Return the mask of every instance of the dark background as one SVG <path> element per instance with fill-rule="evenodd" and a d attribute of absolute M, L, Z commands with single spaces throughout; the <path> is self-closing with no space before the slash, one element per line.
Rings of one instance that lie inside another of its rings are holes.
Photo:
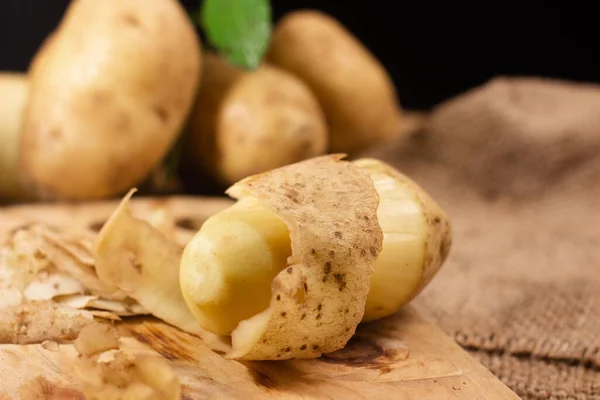
<path fill-rule="evenodd" d="M 394 79 L 403 105 L 407 108 L 427 109 L 445 99 L 486 81 L 496 75 L 535 75 L 585 81 L 598 81 L 600 77 L 600 66 L 596 59 L 599 38 L 597 16 L 591 9 L 575 2 L 500 2 L 402 1 L 386 0 L 356 1 L 330 0 L 312 1 L 272 0 L 274 21 L 287 11 L 300 8 L 313 8 L 322 10 L 336 17 L 364 43 L 383 63 Z M 44 38 L 58 23 L 69 0 L 0 0 L 0 70 L 25 70 L 31 58 Z M 190 11 L 201 2 L 181 0 Z"/>

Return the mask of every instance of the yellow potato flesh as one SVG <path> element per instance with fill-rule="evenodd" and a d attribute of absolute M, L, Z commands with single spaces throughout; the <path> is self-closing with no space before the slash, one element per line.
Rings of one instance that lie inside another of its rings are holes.
<path fill-rule="evenodd" d="M 371 284 L 365 307 L 364 321 L 375 320 L 386 316 L 396 311 L 403 305 L 410 300 L 422 277 L 425 253 L 425 242 L 429 228 L 426 222 L 421 205 L 417 200 L 413 193 L 391 176 L 364 166 L 360 167 L 368 170 L 380 197 L 380 203 L 378 207 L 378 220 L 384 234 L 382 250 L 377 259 L 374 272 L 371 278 Z"/>
<path fill-rule="evenodd" d="M 251 317 L 267 308 L 271 297 L 270 285 L 272 280 L 287 264 L 287 258 L 292 254 L 288 228 L 274 213 L 263 207 L 251 198 L 245 198 L 230 208 L 212 217 L 204 223 L 200 231 L 187 245 L 182 256 L 181 266 L 191 265 L 195 268 L 181 268 L 180 279 L 183 296 L 202 328 L 218 335 L 228 335 L 234 330 L 240 321 Z"/>

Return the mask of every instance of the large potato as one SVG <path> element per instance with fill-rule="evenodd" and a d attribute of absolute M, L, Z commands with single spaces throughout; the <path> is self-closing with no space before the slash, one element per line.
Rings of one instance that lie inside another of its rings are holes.
<path fill-rule="evenodd" d="M 28 94 L 28 82 L 25 74 L 17 73 L 0 73 L 0 199 L 13 201 L 20 200 L 24 200 L 30 198 L 29 194 L 21 184 L 18 178 L 18 155 L 19 143 L 23 114 Z"/>
<path fill-rule="evenodd" d="M 317 100 L 307 86 L 297 78 L 282 70 L 265 64 L 254 71 L 245 71 L 231 66 L 219 55 L 209 53 L 204 56 L 203 77 L 197 103 L 192 114 L 189 135 L 188 154 L 222 183 L 231 184 L 245 177 L 304 160 L 325 153 L 327 145 L 327 134 L 325 118 Z"/>
<path fill-rule="evenodd" d="M 332 152 L 353 153 L 369 145 L 391 138 L 400 133 L 401 112 L 394 86 L 385 69 L 373 55 L 335 19 L 316 11 L 295 11 L 285 16 L 278 23 L 274 31 L 267 57 L 267 61 L 293 73 L 304 81 L 314 92 L 325 112 L 329 124 Z"/>
<path fill-rule="evenodd" d="M 31 67 L 31 97 L 25 113 L 20 161 L 27 184 L 42 198 L 81 199 L 96 198 L 118 194 L 143 179 L 171 148 L 191 107 L 199 79 L 201 63 L 200 43 L 184 10 L 175 0 L 75 0 L 71 4 L 59 27 L 41 49 Z"/>

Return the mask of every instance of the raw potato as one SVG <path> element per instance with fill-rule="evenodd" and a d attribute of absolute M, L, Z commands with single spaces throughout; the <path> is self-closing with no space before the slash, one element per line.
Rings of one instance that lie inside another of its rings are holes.
<path fill-rule="evenodd" d="M 435 275 L 447 257 L 452 244 L 452 233 L 450 221 L 438 204 L 421 188 L 413 181 L 390 166 L 378 160 L 372 159 L 360 159 L 353 162 L 357 166 L 369 172 L 380 197 L 378 209 L 378 219 L 384 235 L 382 250 L 378 257 L 367 298 L 363 321 L 369 321 L 385 317 L 397 311 L 420 293 Z"/>
<path fill-rule="evenodd" d="M 271 222 L 271 228 L 260 223 L 266 216 L 259 211 L 256 223 L 250 217 L 241 223 L 219 242 L 210 242 L 211 234 L 205 235 L 203 228 L 187 246 L 181 260 L 180 275 L 181 289 L 189 307 L 201 323 L 206 320 L 204 305 L 221 305 L 220 313 L 233 311 L 228 306 L 234 303 L 254 302 L 257 314 L 241 321 L 229 336 L 223 334 L 223 342 L 230 345 L 225 357 L 236 359 L 257 360 L 272 360 L 296 358 L 313 358 L 342 348 L 354 333 L 362 317 L 376 258 L 380 251 L 383 237 L 376 213 L 379 199 L 369 175 L 338 155 L 318 157 L 247 178 L 237 183 L 227 193 L 241 201 L 252 199 L 268 210 L 288 226 L 291 255 L 284 264 L 281 259 L 287 253 L 282 240 L 269 243 L 268 233 L 262 244 L 272 258 L 275 277 L 270 284 L 270 300 L 266 305 L 261 298 L 255 302 L 251 279 L 245 282 L 235 268 L 245 268 L 255 261 L 242 250 L 237 254 L 226 254 L 227 241 L 243 245 L 253 243 L 236 235 L 260 235 L 278 224 Z M 218 225 L 205 223 L 210 228 Z"/>
<path fill-rule="evenodd" d="M 349 32 L 339 22 L 325 14 L 317 11 L 297 11 L 289 13 L 281 19 L 275 28 L 266 58 L 268 62 L 293 73 L 309 86 L 319 101 L 327 117 L 330 133 L 331 151 L 335 152 L 354 153 L 377 142 L 384 141 L 399 135 L 401 131 L 401 110 L 393 82 L 380 62 Z"/>
<path fill-rule="evenodd" d="M 20 161 L 27 184 L 42 198 L 79 199 L 99 198 L 121 193 L 146 177 L 172 146 L 191 107 L 200 76 L 200 44 L 185 10 L 174 0 L 76 0 L 71 3 L 59 27 L 45 43 L 33 62 L 31 70 L 31 96 L 25 112 Z"/>
<path fill-rule="evenodd" d="M 251 175 L 264 172 L 323 154 L 327 150 L 328 139 L 324 114 L 316 98 L 307 86 L 296 77 L 281 69 L 263 64 L 257 70 L 249 72 L 233 67 L 222 56 L 208 52 L 204 57 L 203 76 L 197 103 L 192 115 L 189 133 L 190 144 L 188 149 L 192 158 L 198 161 L 222 183 L 231 184 Z"/>
<path fill-rule="evenodd" d="M 31 196 L 19 180 L 18 167 L 19 144 L 21 133 L 21 129 L 24 111 L 28 96 L 28 89 L 29 85 L 26 75 L 21 73 L 0 73 L 0 200 L 18 201 L 29 200 Z"/>
<path fill-rule="evenodd" d="M 209 218 L 189 244 L 182 259 L 182 289 L 188 303 L 203 328 L 217 335 L 230 335 L 240 322 L 268 308 L 271 298 L 270 285 L 275 276 L 287 266 L 287 258 L 291 255 L 290 230 L 276 214 L 252 197 L 244 197 L 231 207 Z M 388 165 L 376 159 L 359 159 L 352 163 L 369 173 L 380 198 L 377 211 L 378 220 L 384 235 L 382 249 L 377 258 L 364 311 L 362 322 L 383 318 L 395 312 L 417 295 L 430 281 L 444 262 L 450 250 L 452 238 L 451 225 L 445 213 L 417 184 Z"/>

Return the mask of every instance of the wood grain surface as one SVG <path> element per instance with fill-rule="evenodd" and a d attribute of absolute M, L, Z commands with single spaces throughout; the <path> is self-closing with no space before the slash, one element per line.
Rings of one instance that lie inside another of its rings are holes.
<path fill-rule="evenodd" d="M 266 362 L 239 362 L 227 360 L 207 348 L 200 339 L 152 318 L 125 319 L 117 324 L 124 348 L 166 359 L 174 368 L 183 385 L 183 399 L 420 399 L 467 399 L 515 399 L 519 398 L 432 323 L 428 322 L 416 308 L 410 306 L 388 318 L 360 326 L 356 334 L 344 349 L 315 359 Z M 0 399 L 84 399 L 70 369 L 77 354 L 71 342 L 62 344 L 0 345 Z M 97 230 L 118 203 L 112 201 L 73 205 L 34 205 L 0 208 L 0 241 L 15 227 L 34 221 L 40 221 L 75 230 Z M 141 215 L 155 215 L 162 212 L 176 228 L 179 240 L 183 241 L 209 216 L 230 204 L 228 200 L 200 198 L 173 197 L 157 199 L 136 199 L 132 204 L 133 210 Z"/>

